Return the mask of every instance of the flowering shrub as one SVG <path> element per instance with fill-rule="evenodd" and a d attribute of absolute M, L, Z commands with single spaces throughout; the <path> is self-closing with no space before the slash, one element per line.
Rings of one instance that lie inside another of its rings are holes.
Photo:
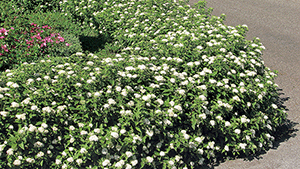
<path fill-rule="evenodd" d="M 286 113 L 276 105 L 278 95 L 274 81 L 276 74 L 264 65 L 261 56 L 264 47 L 257 38 L 250 41 L 245 39 L 246 25 L 234 27 L 224 25 L 221 18 L 208 16 L 186 5 L 179 5 L 173 2 L 153 4 L 153 1 L 143 0 L 139 1 L 114 1 L 117 5 L 108 6 L 97 14 L 111 16 L 113 11 L 119 14 L 104 25 L 116 24 L 115 29 L 110 29 L 115 42 L 109 47 L 120 52 L 112 57 L 97 56 L 93 54 L 86 55 L 81 53 L 62 58 L 58 57 L 47 60 L 39 60 L 35 63 L 24 63 L 17 69 L 7 70 L 1 74 L 0 89 L 0 109 L 1 121 L 0 126 L 3 131 L 0 135 L 0 163 L 2 167 L 39 168 L 43 167 L 60 168 L 161 168 L 197 168 L 214 162 L 218 159 L 247 155 L 272 147 L 277 129 L 286 121 Z"/>
<path fill-rule="evenodd" d="M 35 12 L 39 11 L 46 12 L 50 11 L 54 12 L 59 9 L 59 0 L 14 0 L 15 6 L 18 8 L 22 8 L 25 13 Z M 10 0 L 3 0 L 6 1 L 12 1 Z"/>
<path fill-rule="evenodd" d="M 47 54 L 49 54 L 49 48 L 53 48 L 57 46 L 57 44 L 64 42 L 64 38 L 59 35 L 61 34 L 52 32 L 50 27 L 47 25 L 40 27 L 36 24 L 32 23 L 30 26 L 20 27 L 16 28 L 12 27 L 10 29 L 0 28 L 0 42 L 1 46 L 0 55 L 1 56 L 0 63 L 0 70 L 4 70 L 15 64 L 19 64 L 26 61 L 30 61 Z M 68 46 L 68 42 L 64 44 Z"/>

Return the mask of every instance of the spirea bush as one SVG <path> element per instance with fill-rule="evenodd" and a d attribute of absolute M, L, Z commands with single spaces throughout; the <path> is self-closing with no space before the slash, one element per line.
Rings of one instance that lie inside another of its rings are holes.
<path fill-rule="evenodd" d="M 119 25 L 112 33 L 115 42 L 108 47 L 119 52 L 110 57 L 79 53 L 66 57 L 53 57 L 48 60 L 39 60 L 33 63 L 24 63 L 17 69 L 7 70 L 1 74 L 0 89 L 1 131 L 0 138 L 0 163 L 2 167 L 33 168 L 49 167 L 55 168 L 200 168 L 208 164 L 213 164 L 216 160 L 252 154 L 269 149 L 274 142 L 277 130 L 286 120 L 286 113 L 276 104 L 278 96 L 274 79 L 277 73 L 264 66 L 261 55 L 264 47 L 258 38 L 249 41 L 245 39 L 246 25 L 234 27 L 224 25 L 221 17 L 209 17 L 198 10 L 185 6 L 168 3 L 154 5 L 152 1 L 118 1 L 119 5 L 114 7 L 121 17 L 119 22 L 113 22 Z"/>

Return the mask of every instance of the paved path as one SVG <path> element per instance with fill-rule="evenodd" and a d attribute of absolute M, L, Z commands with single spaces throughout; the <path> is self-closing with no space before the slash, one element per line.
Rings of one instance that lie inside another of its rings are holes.
<path fill-rule="evenodd" d="M 294 128 L 299 131 L 294 132 L 295 137 L 292 137 L 287 140 L 280 143 L 278 147 L 270 150 L 266 154 L 260 155 L 260 159 L 256 159 L 249 161 L 239 159 L 222 163 L 218 166 L 215 166 L 216 169 L 300 169 L 300 134 L 299 130 L 300 122 L 300 0 L 207 0 L 207 6 L 214 8 L 212 15 L 220 16 L 223 12 L 226 16 L 224 24 L 232 26 L 247 24 L 249 29 L 246 39 L 251 40 L 255 37 L 259 37 L 266 48 L 263 54 L 263 60 L 265 61 L 265 65 L 274 70 L 280 71 L 275 81 L 282 90 L 282 98 L 289 98 L 284 104 L 288 110 L 288 119 L 295 123 L 298 123 Z M 191 5 L 199 0 L 190 0 Z"/>

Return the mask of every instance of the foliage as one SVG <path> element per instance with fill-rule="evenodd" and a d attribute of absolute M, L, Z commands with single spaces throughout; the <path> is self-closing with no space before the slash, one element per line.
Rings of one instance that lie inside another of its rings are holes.
<path fill-rule="evenodd" d="M 54 56 L 70 56 L 71 54 L 75 54 L 77 52 L 83 52 L 82 48 L 81 47 L 81 41 L 80 43 L 79 38 L 72 34 L 70 34 L 66 32 L 61 32 L 60 35 L 65 38 L 64 39 L 66 43 L 67 44 L 61 43 L 59 44 L 57 48 L 51 48 L 53 57 Z"/>
<path fill-rule="evenodd" d="M 55 12 L 59 10 L 59 4 L 60 0 L 14 0 L 15 6 L 18 8 L 22 8 L 24 12 L 25 13 L 29 13 L 33 12 L 36 13 L 40 11 L 43 12 L 47 12 L 52 11 L 50 12 Z M 12 1 L 10 0 L 4 0 L 7 1 Z"/>
<path fill-rule="evenodd" d="M 93 17 L 104 35 L 110 38 L 112 43 L 106 45 L 106 51 L 86 55 L 80 52 L 68 57 L 51 57 L 47 60 L 38 60 L 33 64 L 24 63 L 19 68 L 5 71 L 1 74 L 0 89 L 0 127 L 4 130 L 0 135 L 0 165 L 4 168 L 18 167 L 25 168 L 93 168 L 199 168 L 207 164 L 213 164 L 216 159 L 225 159 L 242 155 L 254 154 L 272 147 L 277 130 L 286 120 L 286 113 L 276 105 L 278 95 L 274 81 L 276 74 L 265 67 L 261 57 L 264 47 L 258 38 L 248 41 L 244 36 L 248 29 L 245 24 L 234 27 L 224 25 L 221 17 L 208 17 L 210 10 L 205 8 L 205 2 L 197 3 L 198 8 L 191 8 L 182 2 L 141 0 L 137 1 L 118 1 L 104 1 L 99 8 L 88 8 L 88 2 L 84 1 L 79 5 L 74 1 L 68 1 L 65 11 L 70 11 L 78 6 L 78 11 L 86 18 L 96 12 Z M 112 56 L 107 57 L 104 52 L 117 52 Z"/>

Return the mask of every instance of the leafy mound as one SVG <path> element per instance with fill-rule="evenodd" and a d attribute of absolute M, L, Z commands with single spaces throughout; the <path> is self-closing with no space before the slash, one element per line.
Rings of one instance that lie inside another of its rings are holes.
<path fill-rule="evenodd" d="M 232 27 L 224 25 L 219 17 L 209 17 L 201 11 L 173 3 L 155 4 L 151 1 L 127 2 L 110 7 L 117 13 L 124 11 L 117 20 L 107 20 L 107 26 L 113 23 L 120 23 L 111 31 L 115 43 L 109 47 L 120 52 L 113 57 L 96 56 L 92 54 L 86 55 L 79 53 L 63 58 L 58 57 L 29 64 L 23 64 L 19 68 L 2 73 L 0 85 L 1 111 L 0 127 L 4 130 L 0 135 L 1 165 L 6 167 L 17 166 L 25 167 L 84 168 L 90 167 L 115 168 L 199 168 L 200 166 L 213 163 L 217 158 L 225 158 L 264 150 L 272 146 L 276 129 L 286 120 L 286 113 L 275 104 L 278 95 L 274 81 L 276 74 L 265 67 L 261 57 L 261 52 L 264 48 L 258 38 L 248 42 L 244 37 L 247 26 Z M 111 11 L 107 8 L 107 16 Z M 157 10 L 152 10 L 155 5 Z"/>

